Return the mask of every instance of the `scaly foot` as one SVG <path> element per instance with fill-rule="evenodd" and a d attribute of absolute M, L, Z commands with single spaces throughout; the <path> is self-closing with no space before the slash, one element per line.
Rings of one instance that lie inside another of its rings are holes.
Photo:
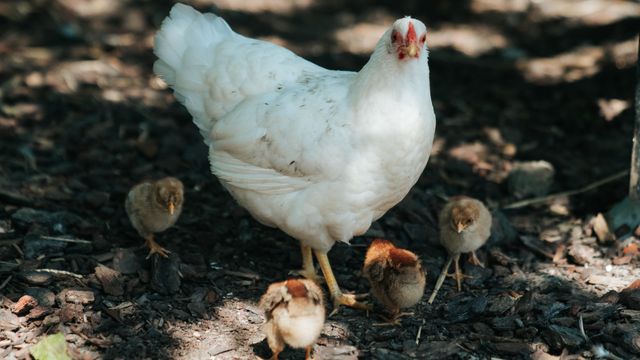
<path fill-rule="evenodd" d="M 338 312 L 341 305 L 348 306 L 353 308 L 368 311 L 370 311 L 374 308 L 371 304 L 357 300 L 362 300 L 368 296 L 368 294 L 345 294 L 340 291 L 336 294 L 332 294 L 333 300 L 333 309 L 329 316 L 330 317 L 334 315 Z"/>
<path fill-rule="evenodd" d="M 153 237 L 149 237 L 147 238 L 146 239 L 146 244 L 149 249 L 150 249 L 149 253 L 146 258 L 150 258 L 153 254 L 158 254 L 166 258 L 171 252 L 158 244 L 154 241 Z"/>
<path fill-rule="evenodd" d="M 474 251 L 470 253 L 472 254 L 471 255 L 468 260 L 468 261 L 470 264 L 484 268 L 484 264 L 477 258 L 475 251 Z"/>

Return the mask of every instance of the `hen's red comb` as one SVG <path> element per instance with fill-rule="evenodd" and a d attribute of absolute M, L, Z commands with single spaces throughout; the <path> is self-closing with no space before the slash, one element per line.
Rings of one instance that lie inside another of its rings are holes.
<path fill-rule="evenodd" d="M 414 27 L 412 22 L 409 22 L 408 29 L 406 36 L 406 41 L 407 43 L 414 42 L 414 43 L 417 42 L 417 35 Z"/>

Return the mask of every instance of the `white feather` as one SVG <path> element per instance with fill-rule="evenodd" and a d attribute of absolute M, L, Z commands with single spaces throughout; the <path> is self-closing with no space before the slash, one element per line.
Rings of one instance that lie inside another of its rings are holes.
<path fill-rule="evenodd" d="M 402 199 L 418 179 L 428 160 L 434 135 L 435 119 L 430 96 L 426 46 L 419 58 L 400 62 L 391 47 L 390 30 L 383 35 L 367 65 L 358 73 L 326 70 L 299 57 L 288 50 L 269 43 L 244 37 L 232 31 L 224 20 L 211 14 L 202 15 L 188 6 L 177 4 L 156 37 L 155 52 L 159 58 L 153 68 L 174 89 L 177 99 L 187 107 L 208 145 L 211 170 L 242 206 L 248 209 L 255 218 L 265 224 L 278 227 L 307 245 L 327 252 L 336 241 L 349 241 L 351 237 L 364 233 L 373 222 Z M 427 30 L 422 23 L 409 17 L 396 21 L 393 29 L 405 34 L 411 21 L 419 35 Z"/>

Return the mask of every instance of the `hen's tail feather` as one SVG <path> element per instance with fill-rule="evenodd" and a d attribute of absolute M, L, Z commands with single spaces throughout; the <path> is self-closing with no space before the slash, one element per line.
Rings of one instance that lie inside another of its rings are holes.
<path fill-rule="evenodd" d="M 203 94 L 207 92 L 206 75 L 207 71 L 212 65 L 212 52 L 215 44 L 234 33 L 226 22 L 221 18 L 212 14 L 202 14 L 189 6 L 178 3 L 171 8 L 170 16 L 163 21 L 161 28 L 155 38 L 154 52 L 158 58 L 153 67 L 155 73 L 164 79 L 174 90 L 176 98 L 188 109 L 206 141 L 213 124 L 206 114 Z"/>

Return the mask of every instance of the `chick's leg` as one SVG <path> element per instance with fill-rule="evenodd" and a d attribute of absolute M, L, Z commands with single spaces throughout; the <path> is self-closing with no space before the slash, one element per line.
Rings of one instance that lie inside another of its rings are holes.
<path fill-rule="evenodd" d="M 456 280 L 457 284 L 457 288 L 459 292 L 462 290 L 461 284 L 463 279 L 466 278 L 473 278 L 473 276 L 466 275 L 462 273 L 460 269 L 459 262 L 460 254 L 456 254 L 454 258 L 454 266 L 455 270 L 454 275 L 451 276 Z"/>
<path fill-rule="evenodd" d="M 314 281 L 316 284 L 320 284 L 322 282 L 322 278 L 317 275 L 315 267 L 313 261 L 313 255 L 311 247 L 303 245 L 301 245 L 302 261 L 302 270 L 291 270 L 290 274 L 303 276 L 305 278 Z"/>
<path fill-rule="evenodd" d="M 310 345 L 306 347 L 305 360 L 310 360 L 311 358 L 312 345 Z"/>
<path fill-rule="evenodd" d="M 314 250 L 315 254 L 324 276 L 333 301 L 333 310 L 329 316 L 337 313 L 340 305 L 344 305 L 358 309 L 370 311 L 372 309 L 372 305 L 357 301 L 359 297 L 353 294 L 346 294 L 342 293 L 333 273 L 327 254 L 318 250 Z"/>
<path fill-rule="evenodd" d="M 150 250 L 150 251 L 147 257 L 148 258 L 155 253 L 156 253 L 164 257 L 168 257 L 168 254 L 171 253 L 170 251 L 165 249 L 155 242 L 153 233 L 152 234 L 145 237 L 145 241 L 146 245 Z"/>
<path fill-rule="evenodd" d="M 473 265 L 482 267 L 483 268 L 484 268 L 484 264 L 477 258 L 475 251 L 472 251 L 468 261 Z"/>

